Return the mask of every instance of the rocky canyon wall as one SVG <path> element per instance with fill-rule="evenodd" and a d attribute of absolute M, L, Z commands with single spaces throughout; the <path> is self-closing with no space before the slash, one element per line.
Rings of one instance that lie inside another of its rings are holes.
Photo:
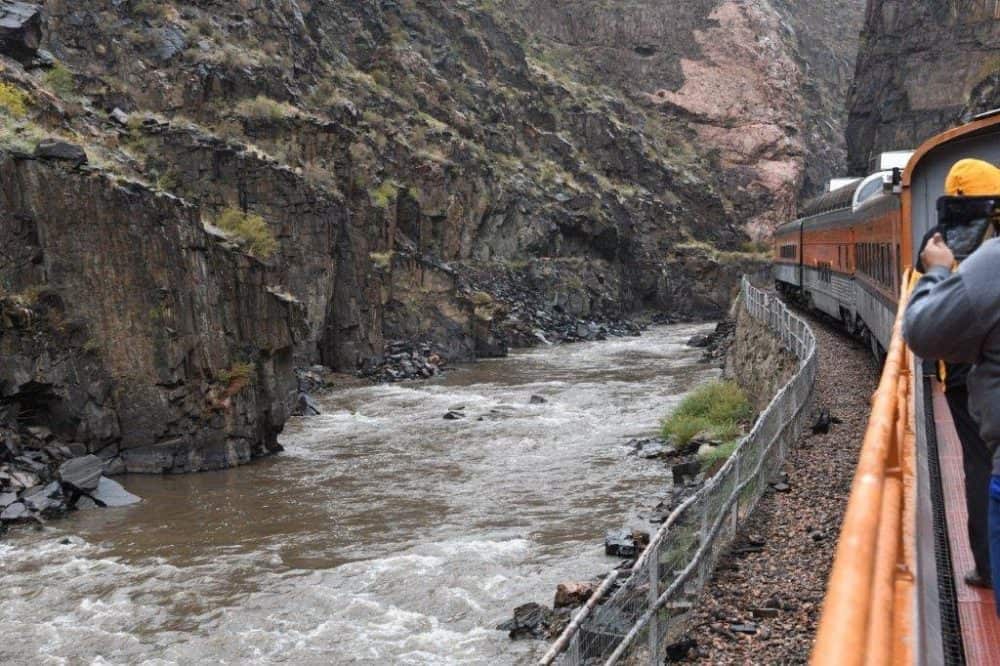
<path fill-rule="evenodd" d="M 32 424 L 59 413 L 59 436 L 136 471 L 182 471 L 228 465 L 273 449 L 295 381 L 293 368 L 319 362 L 342 372 L 372 372 L 401 341 L 415 341 L 450 361 L 504 354 L 509 346 L 536 342 L 555 330 L 591 335 L 594 321 L 613 321 L 638 311 L 657 311 L 676 318 L 720 316 L 741 273 L 763 260 L 746 243 L 792 213 L 799 195 L 834 173 L 843 150 L 834 138 L 840 118 L 834 104 L 850 59 L 853 0 L 813 11 L 780 2 L 608 3 L 380 1 L 208 0 L 197 3 L 51 0 L 9 15 L 32 18 L 25 30 L 6 33 L 0 57 L 0 212 L 5 261 L 0 267 L 0 292 L 13 316 L 0 341 L 19 371 L 0 377 L 0 405 Z M 50 370 L 41 348 L 58 349 L 60 371 Z M 48 346 L 31 346 L 31 320 Z"/>
<path fill-rule="evenodd" d="M 855 80 L 849 99 L 850 117 L 847 134 L 851 172 L 856 175 L 868 173 L 871 157 L 886 150 L 913 149 L 932 136 L 969 119 L 975 114 L 1000 107 L 1000 11 L 993 0 L 869 0 Z"/>

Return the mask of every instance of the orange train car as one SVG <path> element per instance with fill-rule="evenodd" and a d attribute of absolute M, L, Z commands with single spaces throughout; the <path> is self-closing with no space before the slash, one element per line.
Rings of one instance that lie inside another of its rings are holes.
<path fill-rule="evenodd" d="M 878 355 L 889 346 L 902 271 L 901 256 L 902 231 L 901 224 L 902 203 L 898 191 L 902 176 L 898 170 L 882 170 L 864 179 L 858 179 L 815 199 L 805 206 L 799 219 L 782 225 L 775 231 L 773 245 L 773 272 L 776 285 L 780 291 L 840 321 L 847 330 L 864 338 Z"/>

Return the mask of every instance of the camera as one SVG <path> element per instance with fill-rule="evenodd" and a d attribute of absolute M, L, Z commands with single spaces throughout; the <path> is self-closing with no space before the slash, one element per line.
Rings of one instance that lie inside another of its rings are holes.
<path fill-rule="evenodd" d="M 967 258 L 987 240 L 997 235 L 1000 230 L 1000 196 L 944 196 L 937 200 L 938 225 L 937 231 L 942 234 L 944 240 L 955 256 L 956 260 L 960 262 Z"/>

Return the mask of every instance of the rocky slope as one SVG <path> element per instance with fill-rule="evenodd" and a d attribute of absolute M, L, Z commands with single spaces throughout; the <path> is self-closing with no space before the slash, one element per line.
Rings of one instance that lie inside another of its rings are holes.
<path fill-rule="evenodd" d="M 867 173 L 870 157 L 886 150 L 914 148 L 932 136 L 970 118 L 977 113 L 1000 107 L 1000 12 L 993 2 L 972 2 L 897 0 L 871 0 L 866 19 L 855 80 L 849 99 L 850 117 L 847 135 L 851 172 L 856 175 Z"/>
<path fill-rule="evenodd" d="M 625 3 L 611 15 L 598 3 L 376 1 L 116 2 L 49 0 L 40 8 L 0 1 L 13 29 L 0 33 L 0 170 L 3 174 L 0 226 L 5 256 L 0 265 L 0 293 L 25 314 L 53 349 L 46 357 L 15 322 L 0 329 L 0 345 L 25 371 L 0 378 L 0 403 L 39 423 L 63 413 L 59 435 L 134 471 L 179 471 L 233 464 L 274 447 L 288 395 L 294 393 L 293 367 L 321 363 L 338 371 L 378 373 L 385 351 L 415 340 L 428 357 L 453 361 L 505 353 L 508 345 L 532 343 L 553 331 L 588 332 L 644 309 L 681 317 L 715 316 L 725 309 L 737 277 L 760 258 L 741 251 L 749 237 L 790 214 L 801 187 L 814 188 L 809 155 L 835 160 L 838 148 L 821 125 L 839 122 L 806 102 L 805 72 L 825 41 L 845 37 L 828 20 L 851 12 L 861 0 L 836 2 L 826 15 L 778 3 Z M 607 44 L 569 67 L 558 52 L 589 36 Z M 835 99 L 843 63 L 837 60 L 818 78 L 823 100 Z M 623 43 L 632 54 L 624 60 L 613 53 Z M 75 322 L 72 336 L 60 330 L 62 320 Z"/>
<path fill-rule="evenodd" d="M 688 130 L 693 151 L 709 159 L 719 191 L 724 195 L 732 215 L 755 237 L 761 237 L 795 213 L 799 199 L 820 193 L 827 180 L 844 169 L 843 129 L 846 118 L 843 102 L 852 73 L 865 0 L 839 0 L 823 3 L 717 0 L 671 3 L 638 0 L 626 3 L 608 3 L 595 0 L 508 0 L 508 4 L 536 36 L 535 49 L 548 61 L 577 72 L 592 84 L 614 87 L 644 110 L 646 131 L 673 133 L 681 126 Z"/>

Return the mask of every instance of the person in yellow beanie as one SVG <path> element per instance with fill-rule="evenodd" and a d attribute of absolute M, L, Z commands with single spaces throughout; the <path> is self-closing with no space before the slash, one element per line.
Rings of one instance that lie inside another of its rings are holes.
<path fill-rule="evenodd" d="M 947 363 L 939 361 L 939 376 L 945 387 L 947 400 L 962 448 L 968 521 L 967 529 L 976 569 L 965 573 L 965 584 L 978 587 L 993 587 L 996 595 L 1000 573 L 1000 533 L 992 518 L 991 474 L 996 474 L 993 452 L 982 436 L 983 427 L 970 413 L 968 381 L 976 358 L 965 354 L 956 354 L 939 340 L 957 314 L 970 301 L 953 288 L 957 284 L 960 292 L 966 288 L 960 273 L 954 273 L 955 257 L 946 241 L 972 241 L 971 245 L 977 248 L 983 239 L 981 232 L 966 228 L 949 230 L 939 224 L 926 235 L 921 245 L 917 270 L 924 273 L 913 292 L 906 314 L 905 333 L 907 341 L 917 354 L 925 358 L 944 358 Z M 985 161 L 964 158 L 952 167 L 945 181 L 946 196 L 953 199 L 939 203 L 939 215 L 950 204 L 960 208 L 972 202 L 954 198 L 1000 196 L 1000 169 Z M 970 345 L 970 349 L 979 349 L 982 341 Z M 962 316 L 975 313 L 966 310 Z"/>

